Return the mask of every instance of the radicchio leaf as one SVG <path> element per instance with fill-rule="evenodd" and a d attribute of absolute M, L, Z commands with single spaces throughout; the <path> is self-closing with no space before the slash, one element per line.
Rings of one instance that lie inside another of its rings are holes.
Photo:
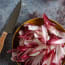
<path fill-rule="evenodd" d="M 42 34 L 44 41 L 45 44 L 49 39 L 48 31 L 47 31 L 46 27 L 42 25 Z"/>
<path fill-rule="evenodd" d="M 64 49 L 65 51 L 65 44 L 64 46 L 65 40 L 65 32 L 62 32 L 55 27 L 56 24 L 51 22 L 47 16 L 46 15 L 45 13 L 43 16 L 44 24 L 43 24 L 40 26 L 35 25 L 31 24 L 25 24 L 23 25 L 23 29 L 19 31 L 19 37 L 18 35 L 19 40 L 19 44 L 16 49 L 9 50 L 8 53 L 12 53 L 12 55 L 11 60 L 15 62 L 21 62 L 19 63 L 24 62 L 24 65 L 61 65 L 62 61 L 62 58 L 64 58 L 65 53 Z"/>
<path fill-rule="evenodd" d="M 60 31 L 55 28 L 55 24 L 50 21 L 46 15 L 45 13 L 43 16 L 44 22 L 46 26 L 50 33 L 62 38 L 65 38 L 65 33 Z"/>
<path fill-rule="evenodd" d="M 34 31 L 34 30 L 38 30 L 40 27 L 39 26 L 29 25 L 28 24 L 28 29 Z"/>

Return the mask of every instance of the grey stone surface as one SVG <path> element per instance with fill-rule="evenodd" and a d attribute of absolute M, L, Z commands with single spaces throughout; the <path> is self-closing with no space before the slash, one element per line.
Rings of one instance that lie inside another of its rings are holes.
<path fill-rule="evenodd" d="M 18 19 L 17 26 L 19 22 L 21 25 L 23 22 L 32 18 L 37 17 L 42 17 L 42 14 L 45 13 L 47 14 L 49 18 L 59 21 L 57 19 L 58 16 L 59 18 L 60 14 L 57 14 L 58 10 L 62 10 L 60 9 L 65 6 L 60 6 L 62 5 L 58 3 L 60 2 L 57 0 L 22 0 L 22 2 L 21 6 L 22 6 L 20 14 Z M 0 32 L 1 30 L 4 26 L 7 21 L 8 18 L 14 8 L 19 1 L 20 0 L 0 0 Z M 5 42 L 5 43 L 2 53 L 0 55 L 0 65 L 16 65 L 16 63 L 13 63 L 10 59 L 11 55 L 10 55 L 6 53 L 7 51 L 7 50 L 11 49 L 11 44 L 12 34 L 9 34 L 6 39 Z M 36 12 L 35 13 L 35 14 L 32 13 Z M 64 23 L 63 20 L 62 22 Z"/>
<path fill-rule="evenodd" d="M 2 29 L 5 23 L 6 23 L 9 16 L 15 7 L 19 0 L 0 0 L 0 31 Z"/>

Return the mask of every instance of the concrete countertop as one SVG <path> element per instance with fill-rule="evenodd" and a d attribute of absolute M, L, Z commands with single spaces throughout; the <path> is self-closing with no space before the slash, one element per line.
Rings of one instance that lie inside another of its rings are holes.
<path fill-rule="evenodd" d="M 53 1 L 50 0 L 49 2 L 46 0 L 22 0 L 22 7 L 18 21 L 19 22 L 23 23 L 20 21 L 24 21 L 23 22 L 31 18 L 29 15 L 29 14 L 33 14 L 33 12 L 38 12 L 36 13 L 40 14 L 41 17 L 43 13 L 46 13 L 50 18 L 55 19 L 57 15 L 56 16 L 56 12 L 58 9 L 59 5 L 57 1 L 51 0 Z M 19 1 L 20 0 L 0 0 L 0 30 L 1 30 L 5 23 L 6 23 L 9 16 L 16 5 Z"/>

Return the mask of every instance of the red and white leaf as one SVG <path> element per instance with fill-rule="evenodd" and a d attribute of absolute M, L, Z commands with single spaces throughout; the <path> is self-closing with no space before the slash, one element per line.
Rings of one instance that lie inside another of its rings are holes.
<path fill-rule="evenodd" d="M 23 31 L 21 29 L 19 32 L 19 35 L 23 35 Z"/>
<path fill-rule="evenodd" d="M 61 44 L 61 45 L 65 43 L 65 39 L 57 39 L 59 40 L 51 41 L 50 44 Z"/>
<path fill-rule="evenodd" d="M 28 29 L 34 31 L 39 29 L 40 27 L 39 26 L 29 25 L 28 24 Z"/>
<path fill-rule="evenodd" d="M 42 25 L 41 28 L 42 26 L 42 34 L 44 41 L 45 44 L 49 39 L 48 31 L 47 31 L 46 27 Z"/>

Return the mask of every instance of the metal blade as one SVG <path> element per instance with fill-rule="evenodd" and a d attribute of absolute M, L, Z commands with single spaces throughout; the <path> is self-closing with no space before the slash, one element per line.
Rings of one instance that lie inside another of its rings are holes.
<path fill-rule="evenodd" d="M 3 31 L 10 33 L 12 32 L 15 26 L 17 19 L 18 18 L 21 7 L 21 0 L 20 1 L 16 6 L 8 19 L 7 22 L 4 27 Z"/>

